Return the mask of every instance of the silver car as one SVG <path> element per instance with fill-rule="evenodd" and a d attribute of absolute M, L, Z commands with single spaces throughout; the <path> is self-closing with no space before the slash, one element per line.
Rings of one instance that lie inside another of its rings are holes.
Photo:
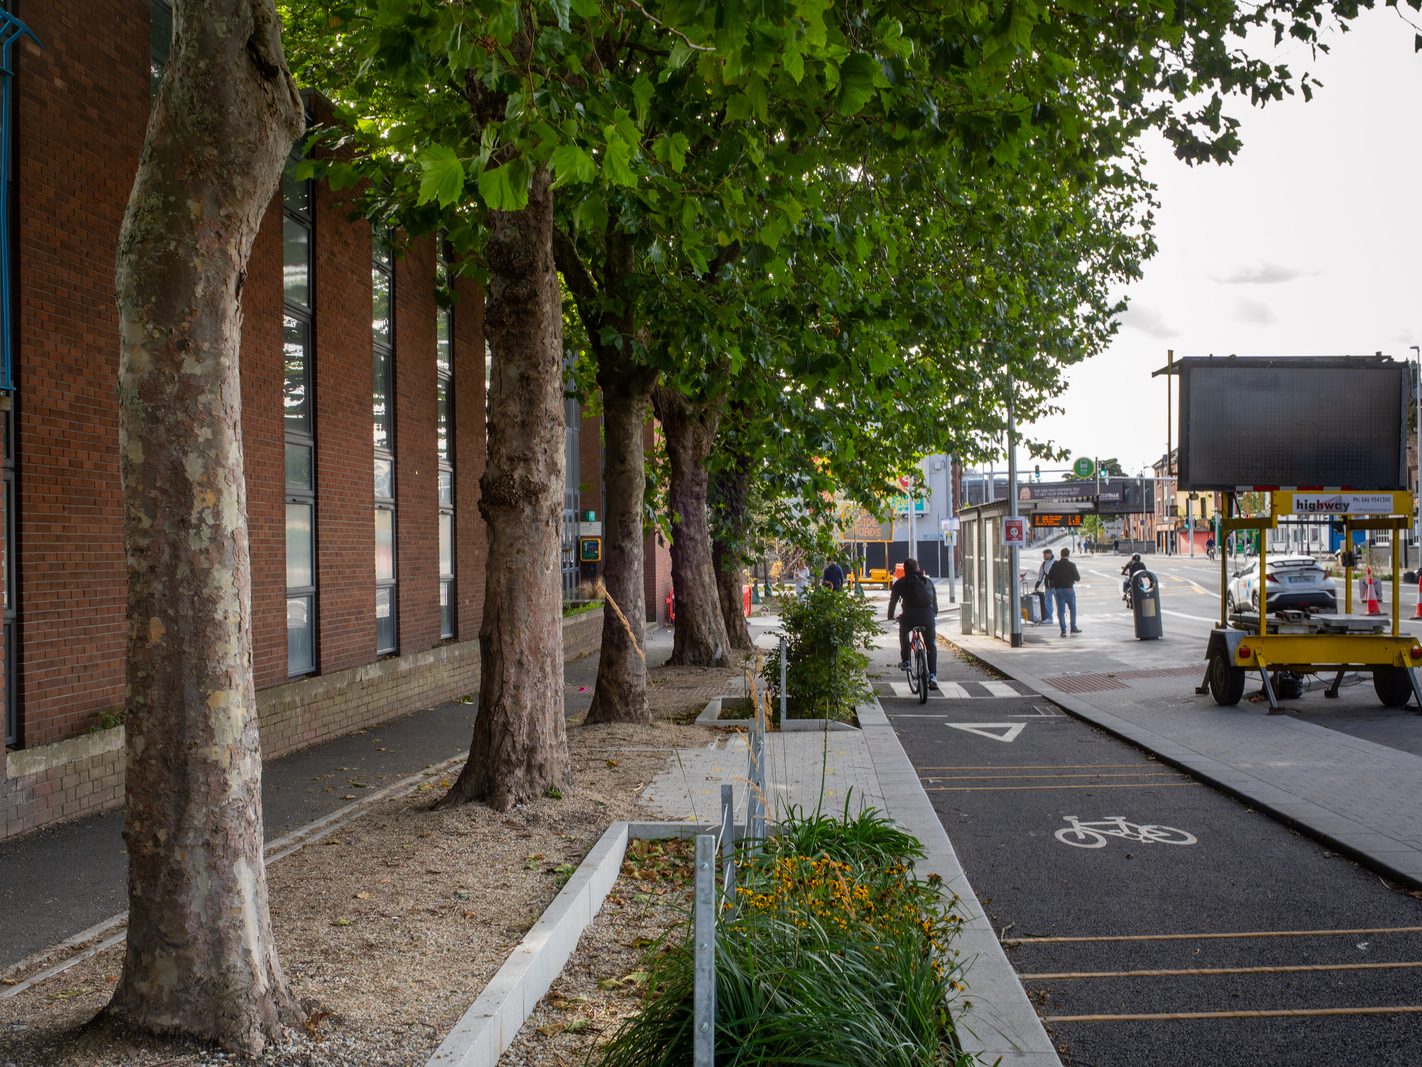
<path fill-rule="evenodd" d="M 1285 555 L 1267 558 L 1265 575 L 1266 613 L 1286 609 L 1331 612 L 1337 611 L 1336 584 L 1322 566 L 1309 555 Z M 1256 560 L 1242 566 L 1229 583 L 1226 594 L 1227 608 L 1230 613 L 1242 610 L 1257 611 L 1259 606 L 1259 566 Z"/>

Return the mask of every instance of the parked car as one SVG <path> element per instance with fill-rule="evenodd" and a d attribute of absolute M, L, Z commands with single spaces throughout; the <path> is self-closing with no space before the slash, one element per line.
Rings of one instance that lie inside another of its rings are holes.
<path fill-rule="evenodd" d="M 1288 609 L 1333 612 L 1337 610 L 1336 583 L 1318 562 L 1306 555 L 1286 555 L 1268 558 L 1266 562 L 1266 612 Z M 1226 590 L 1227 609 L 1231 613 L 1240 610 L 1259 610 L 1259 568 L 1257 562 L 1239 567 Z"/>

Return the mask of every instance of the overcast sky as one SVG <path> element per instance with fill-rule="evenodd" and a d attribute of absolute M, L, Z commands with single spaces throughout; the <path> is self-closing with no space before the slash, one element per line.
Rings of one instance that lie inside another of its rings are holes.
<path fill-rule="evenodd" d="M 1411 359 L 1410 345 L 1422 343 L 1422 54 L 1413 53 L 1413 29 L 1386 9 L 1362 13 L 1354 30 L 1333 40 L 1331 54 L 1311 63 L 1306 50 L 1290 55 L 1291 67 L 1312 69 L 1324 83 L 1309 104 L 1296 97 L 1258 110 L 1237 104 L 1244 146 L 1234 165 L 1186 167 L 1161 146 L 1153 146 L 1149 174 L 1159 187 L 1158 252 L 1134 287 L 1119 335 L 1107 354 L 1071 370 L 1069 391 L 1060 399 L 1067 412 L 1031 428 L 1079 456 L 1117 456 L 1130 474 L 1150 465 L 1166 451 L 1166 394 L 1164 381 L 1149 374 L 1165 364 L 1167 348 L 1180 355 L 1247 355 L 1384 354 Z"/>

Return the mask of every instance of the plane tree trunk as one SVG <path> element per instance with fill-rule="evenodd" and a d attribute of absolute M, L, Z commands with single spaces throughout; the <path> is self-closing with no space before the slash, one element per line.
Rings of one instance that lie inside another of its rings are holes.
<path fill-rule="evenodd" d="M 527 207 L 518 212 L 491 212 L 486 254 L 490 273 L 485 325 L 493 355 L 487 464 L 480 481 L 480 510 L 488 529 L 485 598 L 480 636 L 481 674 L 478 710 L 468 762 L 440 806 L 479 800 L 500 811 L 570 785 L 570 764 L 564 717 L 564 670 L 561 628 L 561 528 L 563 509 L 565 432 L 561 303 L 553 256 L 552 195 L 546 168 L 534 174 Z"/>
<path fill-rule="evenodd" d="M 750 527 L 751 474 L 749 457 L 733 446 L 713 473 L 710 488 L 712 523 L 713 557 L 721 611 L 731 648 L 742 651 L 752 650 L 753 643 L 744 613 L 745 555 Z"/>
<path fill-rule="evenodd" d="M 598 366 L 597 381 L 602 400 L 605 467 L 604 472 L 605 499 L 603 581 L 607 598 L 594 694 L 585 722 L 651 722 L 646 689 L 644 581 L 645 423 L 657 373 L 636 358 L 633 331 L 635 296 L 625 288 L 633 269 L 633 244 L 614 213 L 596 250 L 599 260 L 589 268 L 573 238 L 559 231 L 554 242 L 557 263 L 578 306 Z"/>
<path fill-rule="evenodd" d="M 115 284 L 120 323 L 119 434 L 128 592 L 125 841 L 128 852 L 129 917 L 124 963 L 105 1017 L 151 1033 L 188 1035 L 246 1053 L 257 1052 L 302 1016 L 278 960 L 269 918 L 261 802 L 261 765 L 251 651 L 251 581 L 240 407 L 241 292 L 252 243 L 303 121 L 301 103 L 281 49 L 281 28 L 272 0 L 176 0 L 174 44 L 153 111 L 119 240 Z"/>
<path fill-rule="evenodd" d="M 690 399 L 672 386 L 662 385 L 653 390 L 653 404 L 664 433 L 670 468 L 668 499 L 671 516 L 672 577 L 675 600 L 674 647 L 668 664 L 684 666 L 723 666 L 727 661 L 730 642 L 722 616 L 712 558 L 708 516 L 708 478 L 707 465 L 720 413 L 720 400 Z"/>

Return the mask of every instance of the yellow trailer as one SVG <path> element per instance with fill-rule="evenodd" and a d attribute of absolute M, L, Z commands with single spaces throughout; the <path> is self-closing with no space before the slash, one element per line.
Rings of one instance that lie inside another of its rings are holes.
<path fill-rule="evenodd" d="M 1257 612 L 1229 614 L 1226 597 L 1230 574 L 1225 552 L 1221 552 L 1220 624 L 1209 637 L 1205 678 L 1196 693 L 1209 693 L 1218 705 L 1235 705 L 1242 697 L 1248 671 L 1258 671 L 1273 714 L 1281 710 L 1270 672 L 1290 671 L 1302 674 L 1336 672 L 1326 696 L 1335 698 L 1345 671 L 1371 671 L 1377 696 L 1384 706 L 1404 707 L 1413 696 L 1422 710 L 1422 693 L 1413 669 L 1422 664 L 1422 642 L 1400 631 L 1399 543 L 1412 522 L 1414 494 L 1404 491 L 1371 492 L 1281 489 L 1271 491 L 1269 515 L 1251 519 L 1236 516 L 1235 495 L 1227 492 L 1221 524 L 1222 540 L 1236 530 L 1260 530 L 1259 577 L 1260 603 Z M 1268 612 L 1266 531 L 1277 526 L 1280 515 L 1326 517 L 1344 524 L 1344 611 L 1340 613 Z M 1354 615 L 1352 532 L 1359 530 L 1391 530 L 1392 570 L 1390 616 Z"/>

